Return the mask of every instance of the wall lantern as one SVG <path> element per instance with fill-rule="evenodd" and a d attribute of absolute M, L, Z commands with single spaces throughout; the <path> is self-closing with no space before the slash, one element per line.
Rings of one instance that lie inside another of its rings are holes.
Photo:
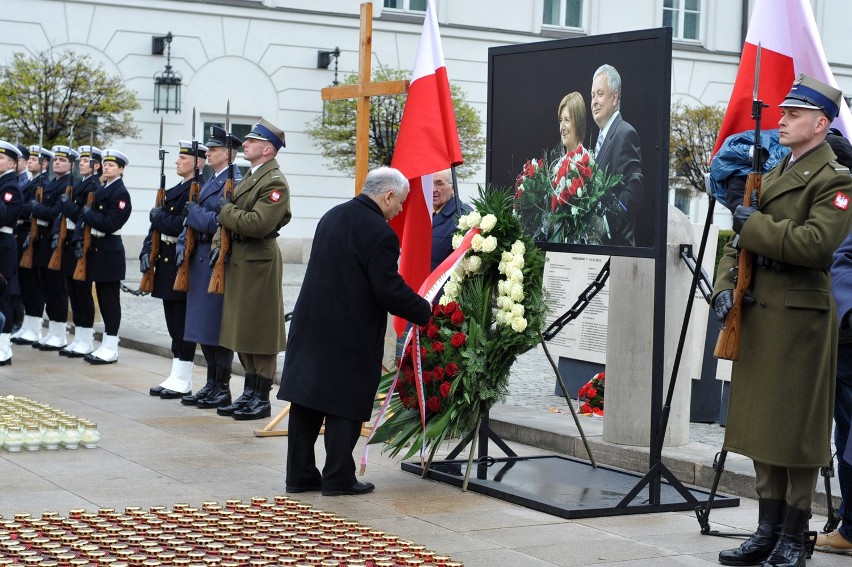
<path fill-rule="evenodd" d="M 153 36 L 152 41 L 152 55 L 162 55 L 165 50 L 167 57 L 167 62 L 164 70 L 154 74 L 154 81 L 155 87 L 153 108 L 155 112 L 171 112 L 179 113 L 181 108 L 181 76 L 173 70 L 170 64 L 170 49 L 173 36 L 170 31 L 166 36 Z"/>

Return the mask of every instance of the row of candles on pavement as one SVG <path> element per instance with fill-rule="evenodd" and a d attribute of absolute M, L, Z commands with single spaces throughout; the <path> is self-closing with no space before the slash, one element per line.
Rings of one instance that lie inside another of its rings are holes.
<path fill-rule="evenodd" d="M 87 448 L 97 448 L 101 436 L 96 423 L 85 419 L 78 418 L 66 412 L 27 398 L 16 396 L 0 397 L 0 444 L 7 452 L 20 452 L 21 450 L 36 451 L 40 449 L 55 450 L 60 448 L 75 449 L 81 446 Z"/>

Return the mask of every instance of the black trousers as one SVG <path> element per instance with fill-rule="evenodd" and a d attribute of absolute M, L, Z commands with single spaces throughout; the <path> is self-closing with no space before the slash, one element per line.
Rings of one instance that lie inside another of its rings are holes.
<path fill-rule="evenodd" d="M 44 314 L 45 302 L 38 284 L 37 268 L 31 269 L 19 268 L 18 273 L 19 284 L 21 289 L 21 298 L 24 308 L 25 315 L 37 317 L 41 318 Z"/>
<path fill-rule="evenodd" d="M 57 270 L 51 270 L 45 266 L 39 266 L 37 270 L 39 288 L 45 300 L 46 309 L 46 313 L 50 321 L 61 322 L 66 322 L 68 313 L 68 294 L 66 286 L 66 279 L 62 272 Z"/>
<path fill-rule="evenodd" d="M 196 347 L 196 343 L 184 341 L 184 336 L 186 317 L 186 310 L 187 302 L 184 300 L 172 300 L 162 299 L 165 319 L 168 331 L 171 338 L 171 350 L 174 357 L 182 361 L 191 361 L 193 360 Z"/>
<path fill-rule="evenodd" d="M 91 282 L 74 280 L 72 277 L 66 275 L 66 281 L 73 319 L 75 327 L 84 328 L 92 328 L 94 324 L 95 312 L 94 300 L 92 296 L 92 287 Z"/>
<path fill-rule="evenodd" d="M 216 345 L 205 345 L 201 344 L 201 349 L 207 363 L 208 368 L 219 367 L 230 369 L 233 361 L 234 352 L 232 350 Z"/>
<path fill-rule="evenodd" d="M 295 403 L 290 406 L 286 471 L 286 484 L 295 487 L 309 487 L 321 484 L 323 490 L 343 490 L 352 487 L 356 482 L 355 472 L 356 466 L 352 453 L 359 439 L 362 423 L 337 416 L 330 415 Z M 314 447 L 323 423 L 325 419 L 324 443 L 326 454 L 325 464 L 321 475 L 316 466 Z"/>
<path fill-rule="evenodd" d="M 121 320 L 120 291 L 120 282 L 96 282 L 95 285 L 98 301 L 105 329 L 105 335 L 117 336 Z"/>

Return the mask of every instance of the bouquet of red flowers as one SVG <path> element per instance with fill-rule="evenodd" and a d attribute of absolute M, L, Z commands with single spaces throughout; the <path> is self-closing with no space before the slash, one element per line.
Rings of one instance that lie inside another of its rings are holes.
<path fill-rule="evenodd" d="M 581 413 L 602 416 L 604 415 L 604 400 L 605 378 L 605 371 L 597 374 L 582 387 L 578 392 L 578 399 L 585 402 L 579 408 Z"/>

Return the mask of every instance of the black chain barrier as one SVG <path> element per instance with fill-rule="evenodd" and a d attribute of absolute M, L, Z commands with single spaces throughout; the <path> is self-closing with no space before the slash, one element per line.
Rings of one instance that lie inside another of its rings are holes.
<path fill-rule="evenodd" d="M 562 329 L 566 325 L 578 317 L 588 306 L 592 300 L 603 287 L 609 277 L 610 271 L 610 260 L 607 260 L 599 273 L 591 284 L 579 295 L 577 300 L 568 311 L 555 320 L 541 335 L 547 341 L 552 340 Z"/>

